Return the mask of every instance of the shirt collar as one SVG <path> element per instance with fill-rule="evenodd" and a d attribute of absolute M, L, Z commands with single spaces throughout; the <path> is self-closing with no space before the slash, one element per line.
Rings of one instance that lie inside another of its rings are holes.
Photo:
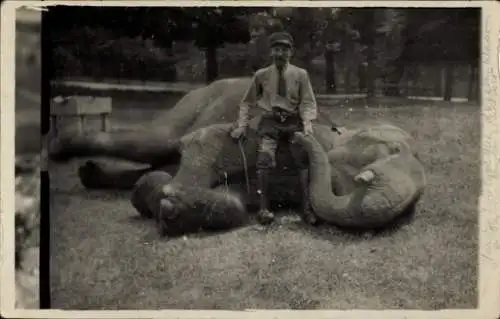
<path fill-rule="evenodd" d="M 283 67 L 282 71 L 283 73 L 284 75 L 284 73 L 287 69 L 289 67 L 290 63 L 288 60 Z M 273 63 L 273 67 L 275 71 L 279 73 L 279 69 L 277 68 L 276 64 Z"/>

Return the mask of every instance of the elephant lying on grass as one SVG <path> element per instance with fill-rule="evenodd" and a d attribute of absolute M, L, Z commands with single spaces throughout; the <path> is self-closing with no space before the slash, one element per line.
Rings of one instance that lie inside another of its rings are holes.
<path fill-rule="evenodd" d="M 222 229 L 232 228 L 248 223 L 247 210 L 252 210 L 258 202 L 255 171 L 258 141 L 256 129 L 260 114 L 254 114 L 246 140 L 241 143 L 232 140 L 229 133 L 236 118 L 238 104 L 249 84 L 250 78 L 220 80 L 187 94 L 171 109 L 158 116 L 149 130 L 100 133 L 61 137 L 50 144 L 51 159 L 62 161 L 77 157 L 100 156 L 112 157 L 151 165 L 143 169 L 121 169 L 90 160 L 78 170 L 83 185 L 88 188 L 110 188 L 133 189 L 132 202 L 142 215 L 156 218 L 162 232 L 172 236 L 201 228 Z M 309 153 L 311 182 L 310 193 L 311 205 L 319 220 L 339 226 L 370 229 L 383 227 L 405 212 L 411 210 L 425 189 L 425 172 L 413 149 L 414 140 L 407 132 L 393 125 L 379 122 L 347 124 L 334 130 L 330 126 L 315 122 L 313 137 L 296 134 L 294 142 Z M 270 192 L 271 206 L 292 207 L 301 200 L 294 166 L 288 148 L 278 148 L 277 162 L 281 164 L 271 179 Z"/>

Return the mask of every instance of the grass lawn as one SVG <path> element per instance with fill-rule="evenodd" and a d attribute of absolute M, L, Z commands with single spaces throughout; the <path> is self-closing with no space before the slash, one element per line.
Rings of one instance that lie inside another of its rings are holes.
<path fill-rule="evenodd" d="M 473 308 L 477 306 L 478 240 L 478 201 L 480 193 L 480 108 L 468 106 L 433 106 L 420 105 L 407 108 L 388 109 L 338 108 L 329 110 L 332 119 L 340 123 L 345 119 L 383 118 L 403 127 L 416 137 L 418 150 L 427 170 L 429 184 L 424 197 L 418 206 L 415 220 L 394 233 L 376 237 L 348 235 L 330 227 L 309 228 L 287 215 L 267 231 L 249 227 L 209 236 L 196 235 L 172 240 L 159 240 L 153 222 L 140 220 L 129 201 L 129 193 L 119 192 L 88 191 L 81 186 L 76 174 L 77 162 L 51 166 L 52 278 L 52 307 L 69 309 L 162 309 L 169 308 L 214 309 L 276 308 L 315 309 L 368 309 L 401 308 L 408 309 Z M 154 116 L 153 110 L 118 110 L 113 116 L 113 122 L 141 124 L 149 122 Z"/>

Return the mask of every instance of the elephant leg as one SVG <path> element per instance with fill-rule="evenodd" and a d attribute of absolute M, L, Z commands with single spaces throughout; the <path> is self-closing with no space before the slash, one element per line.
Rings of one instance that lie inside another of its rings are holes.
<path fill-rule="evenodd" d="M 229 208 L 233 210 L 230 214 L 231 218 L 222 217 L 218 217 L 218 222 L 213 214 L 212 223 L 207 223 L 203 228 L 208 231 L 216 231 L 228 229 L 241 226 L 249 221 L 247 214 L 243 215 L 241 214 L 246 207 L 246 212 L 251 208 L 251 204 L 249 201 L 249 195 L 244 187 L 238 184 L 233 185 L 220 185 L 211 190 L 215 193 L 213 194 L 218 194 L 217 198 L 223 198 L 224 202 L 215 203 L 219 208 L 214 209 L 216 210 L 223 211 Z M 234 204 L 234 207 L 225 203 L 227 201 Z M 232 221 L 233 217 L 235 221 Z"/>
<path fill-rule="evenodd" d="M 144 174 L 135 185 L 131 197 L 132 204 L 142 217 L 155 218 L 160 236 L 176 237 L 201 230 L 228 230 L 248 224 L 249 219 L 245 207 L 245 199 L 241 194 L 225 187 L 218 187 L 214 189 L 192 186 L 187 186 L 175 182 L 171 175 L 163 171 L 156 170 Z"/>
<path fill-rule="evenodd" d="M 135 184 L 131 194 L 131 204 L 139 213 L 142 217 L 149 218 L 158 218 L 157 214 L 162 197 L 162 188 L 172 180 L 172 176 L 164 171 L 150 171 L 141 176 Z"/>
<path fill-rule="evenodd" d="M 160 234 L 164 236 L 176 237 L 188 233 L 193 233 L 200 230 L 215 231 L 228 230 L 243 226 L 249 222 L 249 217 L 245 209 L 244 200 L 236 193 L 230 190 L 214 189 L 209 189 L 179 185 L 168 184 L 164 186 L 161 194 L 160 205 L 158 211 L 152 213 L 157 217 L 157 221 Z"/>
<path fill-rule="evenodd" d="M 140 163 L 146 163 L 154 165 L 164 165 L 178 163 L 180 159 L 180 140 L 176 139 L 169 140 L 168 137 L 160 132 L 136 131 L 121 131 L 119 132 L 100 132 L 54 138 L 50 143 L 49 152 L 50 158 L 55 161 L 67 161 L 73 158 L 98 156 L 118 158 Z"/>
<path fill-rule="evenodd" d="M 168 173 L 171 175 L 175 175 L 178 165 L 163 166 L 158 168 L 153 167 L 139 168 L 122 168 L 110 163 L 100 163 L 90 160 L 78 168 L 78 175 L 83 186 L 89 189 L 110 189 L 129 190 L 133 188 L 135 184 L 143 175 L 155 170 L 163 171 Z"/>

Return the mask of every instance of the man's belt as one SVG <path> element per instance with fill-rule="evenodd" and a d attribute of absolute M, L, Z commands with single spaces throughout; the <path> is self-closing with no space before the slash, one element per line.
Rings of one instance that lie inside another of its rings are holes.
<path fill-rule="evenodd" d="M 289 117 L 294 116 L 298 115 L 297 114 L 289 111 L 280 107 L 272 107 L 272 113 L 275 118 L 282 123 L 286 121 Z"/>

